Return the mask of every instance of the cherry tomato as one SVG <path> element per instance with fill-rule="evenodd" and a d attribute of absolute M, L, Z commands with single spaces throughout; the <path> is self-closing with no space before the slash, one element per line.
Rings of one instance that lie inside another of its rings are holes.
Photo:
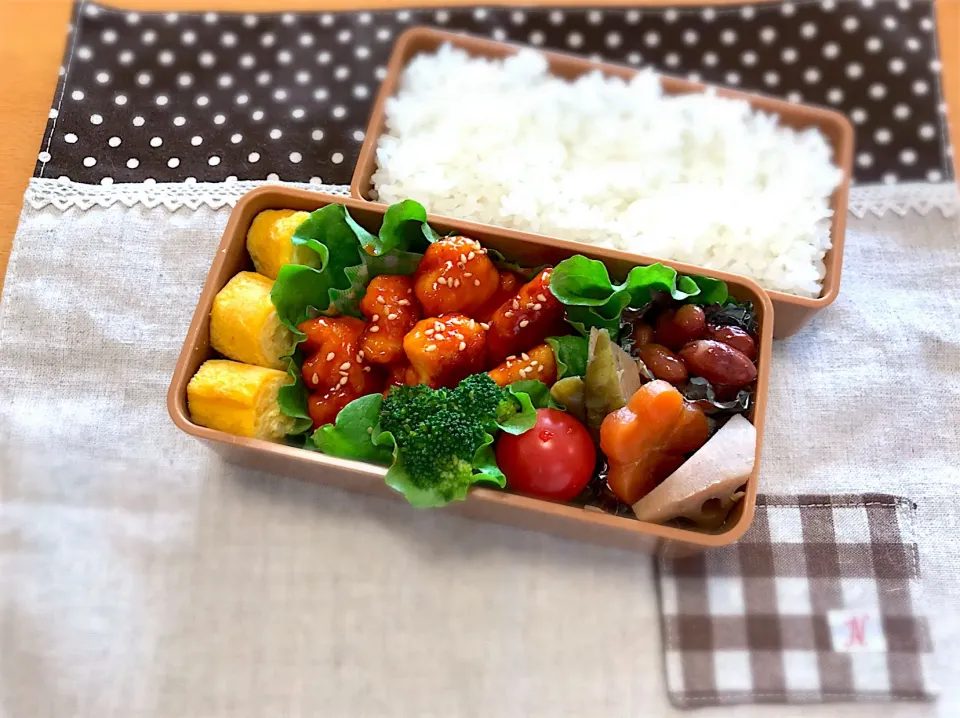
<path fill-rule="evenodd" d="M 588 483 L 594 471 L 596 458 L 596 450 L 592 439 L 586 428 L 576 418 L 562 411 L 547 408 L 537 410 L 537 422 L 533 428 L 521 435 L 503 434 L 499 440 L 496 449 L 497 462 L 507 479 L 508 487 L 519 492 L 553 500 L 567 501 L 576 497 Z"/>

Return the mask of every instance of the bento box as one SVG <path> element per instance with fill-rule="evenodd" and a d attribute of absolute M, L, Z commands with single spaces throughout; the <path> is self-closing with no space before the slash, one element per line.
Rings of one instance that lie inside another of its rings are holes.
<path fill-rule="evenodd" d="M 833 150 L 833 164 L 843 172 L 843 178 L 832 195 L 830 205 L 832 212 L 830 231 L 832 246 L 824 258 L 825 274 L 820 295 L 814 298 L 768 290 L 776 312 L 774 338 L 785 338 L 797 333 L 816 313 L 833 302 L 839 291 L 847 209 L 854 148 L 854 133 L 850 121 L 842 114 L 822 107 L 788 102 L 780 99 L 719 86 L 711 86 L 663 74 L 660 79 L 664 92 L 669 95 L 701 93 L 710 88 L 719 96 L 746 100 L 752 108 L 779 116 L 780 124 L 795 129 L 818 128 L 827 139 Z M 377 146 L 385 127 L 386 101 L 395 95 L 402 71 L 416 54 L 436 52 L 444 43 L 465 50 L 470 56 L 495 59 L 513 56 L 522 46 L 467 35 L 441 31 L 426 27 L 414 27 L 402 34 L 397 40 L 373 108 L 351 184 L 351 196 L 368 201 L 377 201 L 371 196 L 373 176 L 377 170 Z M 540 51 L 545 57 L 552 75 L 571 80 L 597 69 L 607 76 L 629 79 L 638 74 L 638 68 L 599 62 L 566 54 Z"/>
<path fill-rule="evenodd" d="M 191 419 L 187 401 L 187 384 L 205 361 L 215 356 L 210 344 L 210 323 L 215 297 L 236 274 L 253 268 L 245 240 L 255 217 L 265 210 L 288 210 L 313 211 L 332 204 L 344 205 L 356 223 L 372 233 L 379 230 L 387 208 L 360 200 L 293 189 L 266 186 L 246 194 L 233 210 L 212 264 L 192 320 L 168 392 L 168 410 L 177 427 L 203 441 L 229 461 L 247 467 L 386 498 L 402 499 L 401 495 L 384 484 L 385 469 L 377 465 L 334 457 L 289 445 L 237 436 L 200 426 Z M 774 314 L 769 297 L 751 280 L 679 264 L 663 263 L 682 273 L 694 273 L 726 282 L 730 296 L 738 302 L 753 302 L 757 327 L 757 373 L 754 398 L 746 418 L 756 427 L 756 459 L 743 496 L 718 531 L 702 532 L 593 511 L 577 505 L 554 502 L 501 490 L 473 487 L 466 499 L 436 510 L 451 511 L 477 519 L 491 521 L 595 543 L 650 552 L 661 550 L 679 552 L 725 545 L 737 540 L 749 526 L 754 515 L 767 393 Z M 613 276 L 622 276 L 634 266 L 652 264 L 654 260 L 613 250 L 587 247 L 576 243 L 430 215 L 427 222 L 439 233 L 462 235 L 478 240 L 485 248 L 499 251 L 508 261 L 527 266 L 551 265 L 579 253 L 602 262 Z M 410 509 L 410 520 L 415 522 L 417 509 Z"/>

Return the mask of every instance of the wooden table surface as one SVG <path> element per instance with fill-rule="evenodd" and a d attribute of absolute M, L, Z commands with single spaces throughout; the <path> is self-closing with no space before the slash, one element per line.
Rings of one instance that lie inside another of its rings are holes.
<path fill-rule="evenodd" d="M 22 196 L 34 168 L 57 80 L 66 37 L 66 29 L 73 0 L 0 0 L 0 123 L 0 285 L 0 292 L 22 203 Z M 477 0 L 456 0 L 444 2 L 432 0 L 115 0 L 114 5 L 141 10 L 235 10 L 246 11 L 287 9 L 304 10 L 467 4 L 476 4 Z M 938 20 L 947 105 L 954 110 L 960 106 L 960 0 L 938 0 Z M 545 4 L 612 4 L 594 0 L 540 0 Z M 955 123 L 951 134 L 954 147 L 960 147 L 960 124 Z M 632 5 L 667 4 L 663 1 L 635 0 Z M 701 4 L 687 1 L 674 4 Z"/>

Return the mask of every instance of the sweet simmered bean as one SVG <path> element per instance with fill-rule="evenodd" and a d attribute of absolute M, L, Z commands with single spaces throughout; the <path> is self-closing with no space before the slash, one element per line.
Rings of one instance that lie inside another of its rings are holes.
<path fill-rule="evenodd" d="M 666 347 L 655 343 L 648 343 L 639 350 L 640 358 L 657 379 L 661 379 L 672 384 L 680 384 L 688 379 L 688 370 L 684 363 L 678 355 Z"/>
<path fill-rule="evenodd" d="M 741 352 L 752 361 L 756 359 L 756 343 L 749 333 L 739 327 L 731 326 L 721 326 L 711 324 L 707 326 L 706 338 L 715 340 L 731 346 Z"/>
<path fill-rule="evenodd" d="M 706 318 L 703 309 L 697 305 L 687 304 L 677 309 L 666 311 L 659 316 L 655 324 L 655 342 L 677 351 L 687 343 L 702 337 L 706 329 Z"/>
<path fill-rule="evenodd" d="M 680 354 L 690 373 L 708 380 L 713 384 L 731 387 L 743 387 L 755 380 L 757 376 L 757 369 L 747 356 L 738 350 L 724 343 L 709 338 L 692 342 L 681 349 Z"/>
<path fill-rule="evenodd" d="M 654 331 L 650 325 L 642 322 L 635 324 L 632 332 L 633 348 L 637 351 L 653 341 Z"/>

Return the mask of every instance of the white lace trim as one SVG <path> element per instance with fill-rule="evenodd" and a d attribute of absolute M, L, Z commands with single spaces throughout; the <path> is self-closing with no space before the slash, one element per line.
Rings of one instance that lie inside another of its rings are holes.
<path fill-rule="evenodd" d="M 216 210 L 234 206 L 245 193 L 264 185 L 274 185 L 313 190 L 341 196 L 349 196 L 349 185 L 332 185 L 316 183 L 302 183 L 241 181 L 221 183 L 153 183 L 93 185 L 60 180 L 34 178 L 30 180 L 25 196 L 25 203 L 37 210 L 52 206 L 62 211 L 73 209 L 86 210 L 96 207 L 106 208 L 118 204 L 130 207 L 141 205 L 149 208 L 164 207 L 172 211 L 183 209 L 195 210 L 203 206 Z"/>
<path fill-rule="evenodd" d="M 938 209 L 945 217 L 952 217 L 960 213 L 960 196 L 957 185 L 951 182 L 939 183 L 919 182 L 889 185 L 873 185 L 851 188 L 848 206 L 848 212 L 858 218 L 863 218 L 869 213 L 881 217 L 889 211 L 901 217 L 911 212 L 924 215 Z"/>
<path fill-rule="evenodd" d="M 195 210 L 202 206 L 217 209 L 234 206 L 244 194 L 255 188 L 266 184 L 302 188 L 342 196 L 349 196 L 349 186 L 328 184 L 242 181 L 223 183 L 171 183 L 92 185 L 59 180 L 33 178 L 25 194 L 25 203 L 37 210 L 52 206 L 62 211 L 72 209 L 87 210 L 93 207 L 109 207 L 119 203 L 128 207 L 140 205 L 150 208 L 162 206 L 172 211 L 183 209 Z M 950 183 L 914 183 L 894 185 L 876 185 L 853 188 L 850 193 L 849 212 L 860 219 L 869 213 L 881 217 L 889 211 L 901 217 L 912 211 L 922 215 L 938 209 L 944 216 L 954 216 L 960 212 L 960 195 L 956 184 Z"/>

